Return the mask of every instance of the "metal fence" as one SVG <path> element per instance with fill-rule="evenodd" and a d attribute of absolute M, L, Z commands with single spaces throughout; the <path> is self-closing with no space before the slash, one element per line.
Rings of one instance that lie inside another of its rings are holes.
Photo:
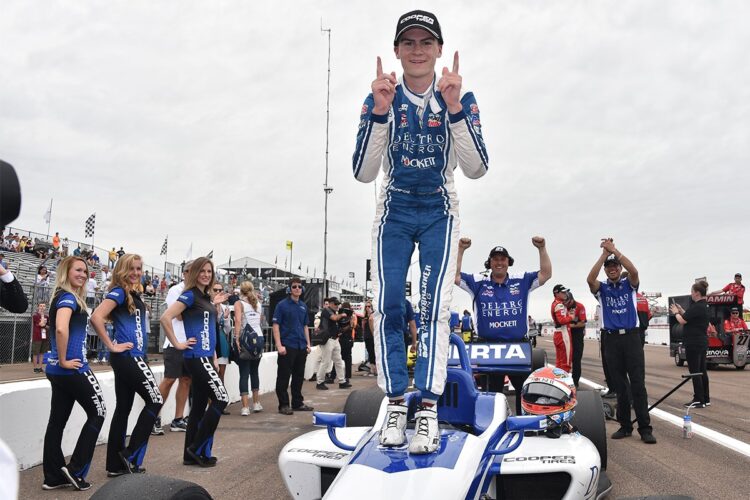
<path fill-rule="evenodd" d="M 12 314 L 0 308 L 0 364 L 25 363 L 31 361 L 32 345 L 32 325 L 33 315 L 37 310 L 37 305 L 41 302 L 49 304 L 52 287 L 33 284 L 21 284 L 29 300 L 28 310 L 22 314 Z M 162 352 L 165 335 L 160 326 L 159 319 L 166 308 L 165 298 L 167 294 L 157 293 L 153 296 L 142 295 L 142 298 L 147 307 L 148 318 L 146 325 L 148 340 L 147 352 L 153 354 Z M 106 362 L 109 358 L 109 354 L 90 324 L 87 328 L 87 338 L 88 358 L 90 362 Z M 269 318 L 268 301 L 263 301 L 264 322 L 262 326 L 266 345 L 266 351 L 276 350 L 267 320 Z M 97 307 L 107 293 L 101 290 L 86 300 L 90 313 Z M 259 280 L 252 280 L 258 282 L 256 286 L 263 287 L 270 286 Z M 112 335 L 111 325 L 108 323 L 108 332 Z M 234 316 L 230 313 L 230 323 Z"/>

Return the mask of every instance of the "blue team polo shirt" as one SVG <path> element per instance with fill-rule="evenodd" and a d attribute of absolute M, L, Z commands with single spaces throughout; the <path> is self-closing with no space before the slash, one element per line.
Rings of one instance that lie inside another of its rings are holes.
<path fill-rule="evenodd" d="M 639 327 L 639 322 L 637 312 L 637 299 L 636 295 L 637 289 L 632 286 L 628 278 L 624 278 L 615 283 L 609 281 L 599 282 L 600 286 L 598 292 L 594 294 L 598 301 L 601 307 L 603 324 L 603 328 L 612 330 L 625 329 L 633 329 Z"/>
<path fill-rule="evenodd" d="M 75 296 L 69 292 L 60 292 L 53 298 L 49 313 L 50 342 L 51 353 L 48 359 L 46 373 L 52 375 L 70 375 L 76 373 L 85 373 L 88 369 L 86 343 L 87 334 L 86 330 L 88 315 L 87 311 L 79 306 Z M 78 359 L 84 364 L 76 370 L 63 368 L 59 364 L 59 358 L 56 334 L 56 319 L 57 311 L 63 308 L 70 308 L 73 312 L 69 322 L 66 360 Z"/>
<path fill-rule="evenodd" d="M 288 297 L 277 304 L 273 314 L 272 324 L 279 324 L 280 338 L 281 342 L 284 347 L 303 350 L 307 348 L 307 341 L 305 335 L 305 327 L 308 323 L 308 312 L 305 303 L 301 300 L 295 301 Z"/>
<path fill-rule="evenodd" d="M 114 341 L 119 344 L 130 342 L 133 344 L 133 348 L 120 354 L 136 357 L 145 355 L 146 347 L 148 343 L 145 328 L 146 308 L 139 295 L 133 292 L 132 296 L 136 310 L 132 315 L 128 309 L 126 299 L 126 293 L 124 289 L 120 287 L 115 287 L 109 292 L 105 298 L 114 301 L 116 305 L 110 316 L 112 320 L 114 328 Z"/>
<path fill-rule="evenodd" d="M 462 332 L 470 331 L 471 329 L 471 317 L 467 315 L 464 315 L 461 320 L 461 328 Z"/>
<path fill-rule="evenodd" d="M 208 295 L 203 293 L 197 288 L 183 291 L 177 300 L 186 305 L 187 309 L 181 314 L 185 331 L 186 339 L 195 338 L 196 342 L 191 349 L 184 350 L 184 357 L 190 358 L 207 357 L 213 357 L 215 353 L 216 337 L 216 310 Z"/>
<path fill-rule="evenodd" d="M 499 284 L 493 281 L 489 275 L 461 273 L 461 280 L 460 287 L 469 293 L 473 298 L 477 332 L 480 338 L 504 341 L 517 341 L 522 339 L 528 330 L 528 320 L 527 309 L 529 293 L 539 287 L 538 271 L 521 274 L 508 274 L 505 281 Z"/>

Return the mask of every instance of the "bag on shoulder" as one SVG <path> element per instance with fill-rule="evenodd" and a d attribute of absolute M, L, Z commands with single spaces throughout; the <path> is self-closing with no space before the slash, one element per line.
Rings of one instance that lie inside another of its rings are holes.
<path fill-rule="evenodd" d="M 264 347 L 261 338 L 255 330 L 248 324 L 246 324 L 241 333 L 240 338 L 240 351 L 239 358 L 243 360 L 257 360 L 261 358 L 263 353 Z"/>

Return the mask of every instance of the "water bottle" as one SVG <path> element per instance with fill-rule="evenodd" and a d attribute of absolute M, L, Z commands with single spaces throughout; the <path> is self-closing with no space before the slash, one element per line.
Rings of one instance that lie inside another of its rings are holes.
<path fill-rule="evenodd" d="M 685 414 L 683 420 L 683 439 L 690 439 L 693 437 L 692 426 L 692 418 L 689 414 Z"/>

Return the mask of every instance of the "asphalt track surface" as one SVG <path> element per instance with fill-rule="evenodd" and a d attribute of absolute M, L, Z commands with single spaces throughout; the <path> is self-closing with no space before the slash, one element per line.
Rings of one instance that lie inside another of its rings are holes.
<path fill-rule="evenodd" d="M 184 434 L 167 431 L 165 436 L 152 437 L 144 464 L 150 473 L 180 478 L 200 484 L 216 499 L 274 499 L 289 498 L 277 467 L 278 453 L 285 443 L 296 436 L 312 430 L 310 413 L 300 411 L 291 417 L 277 414 L 275 393 L 262 395 L 263 412 L 240 418 L 238 403 L 230 406 L 231 415 L 222 417 L 213 450 L 220 460 L 216 468 L 204 469 L 181 465 L 181 456 Z M 746 478 L 750 465 L 750 458 L 704 438 L 683 439 L 681 428 L 658 418 L 651 417 L 657 445 L 646 445 L 639 440 L 637 432 L 632 437 L 617 441 L 608 440 L 609 458 L 608 474 L 613 484 L 609 499 L 636 498 L 651 495 L 684 495 L 697 499 L 748 499 Z M 709 371 L 712 407 L 692 412 L 694 422 L 746 443 L 750 443 L 750 401 L 749 394 L 750 370 L 739 371 L 730 366 Z M 88 478 L 93 485 L 86 493 L 68 490 L 41 491 L 42 471 L 40 466 L 21 472 L 20 499 L 87 498 L 107 481 L 104 470 L 105 446 L 98 446 Z M 678 368 L 669 357 L 667 347 L 646 345 L 647 387 L 651 403 L 665 394 L 680 381 L 680 375 L 687 372 L 686 367 Z M 339 412 L 342 408 L 349 390 L 317 391 L 312 382 L 306 382 L 303 391 L 307 402 L 321 410 Z M 583 377 L 603 385 L 597 341 L 586 341 L 583 363 Z M 683 403 L 692 397 L 689 383 L 658 407 L 678 417 L 684 414 Z M 353 376 L 354 390 L 376 385 L 373 377 Z M 546 349 L 550 360 L 554 360 L 554 349 L 548 336 L 540 339 L 539 346 Z M 610 434 L 619 428 L 615 422 L 608 422 L 606 431 Z"/>

